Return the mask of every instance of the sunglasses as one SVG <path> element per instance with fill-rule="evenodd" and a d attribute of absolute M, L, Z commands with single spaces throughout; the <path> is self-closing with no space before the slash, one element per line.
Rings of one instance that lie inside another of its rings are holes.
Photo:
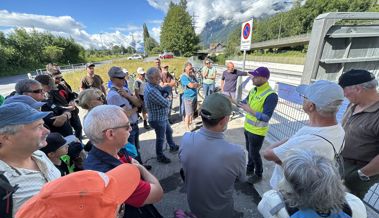
<path fill-rule="evenodd" d="M 121 80 L 124 80 L 126 78 L 124 77 L 113 77 Z"/>
<path fill-rule="evenodd" d="M 64 77 L 55 77 L 56 80 L 60 79 L 58 80 L 60 80 Z"/>
<path fill-rule="evenodd" d="M 123 128 L 127 130 L 127 131 L 130 130 L 131 126 L 129 122 L 125 125 L 121 126 L 120 126 L 109 128 L 106 129 L 101 132 L 104 132 L 111 129 L 118 129 Z"/>
<path fill-rule="evenodd" d="M 42 93 L 43 93 L 43 89 L 39 89 L 35 90 L 31 90 L 26 92 L 33 93 L 37 93 L 35 94 Z"/>

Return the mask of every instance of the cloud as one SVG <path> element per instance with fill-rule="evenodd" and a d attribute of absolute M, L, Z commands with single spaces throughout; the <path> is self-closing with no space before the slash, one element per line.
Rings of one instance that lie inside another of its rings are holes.
<path fill-rule="evenodd" d="M 28 31 L 48 32 L 58 36 L 67 37 L 71 37 L 85 48 L 109 48 L 114 45 L 123 45 L 125 48 L 131 45 L 136 47 L 139 51 L 143 50 L 142 26 L 128 25 L 125 27 L 117 27 L 113 28 L 115 32 L 109 32 L 98 34 L 90 34 L 85 31 L 85 26 L 70 16 L 50 16 L 31 14 L 9 12 L 6 10 L 0 10 L 0 27 L 1 31 L 7 34 L 12 32 L 14 28 L 21 27 Z M 126 34 L 121 32 L 129 32 Z"/>
<path fill-rule="evenodd" d="M 149 31 L 151 37 L 152 37 L 158 42 L 160 42 L 160 38 L 161 28 L 159 27 L 153 27 L 150 32 Z"/>
<path fill-rule="evenodd" d="M 271 15 L 276 13 L 280 11 L 285 11 L 289 10 L 292 6 L 292 1 L 288 0 L 187 0 L 187 9 L 190 14 L 194 16 L 196 33 L 200 33 L 203 29 L 207 22 L 220 18 L 224 19 L 224 24 L 231 22 L 241 22 L 250 19 L 254 17 L 256 18 L 260 17 L 264 15 Z M 163 11 L 167 12 L 169 4 L 171 0 L 147 0 L 149 4 L 153 7 Z M 180 0 L 174 0 L 173 3 L 178 3 Z"/>

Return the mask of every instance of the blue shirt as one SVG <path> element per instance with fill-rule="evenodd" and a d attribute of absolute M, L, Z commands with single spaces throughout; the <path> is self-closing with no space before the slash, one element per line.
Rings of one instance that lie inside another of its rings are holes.
<path fill-rule="evenodd" d="M 184 90 L 183 95 L 184 99 L 188 99 L 191 100 L 197 97 L 197 89 L 195 88 L 189 88 L 188 86 L 191 82 L 193 83 L 197 83 L 196 79 L 187 75 L 183 73 L 180 78 L 181 84 L 182 85 Z"/>
<path fill-rule="evenodd" d="M 114 168 L 122 164 L 122 162 L 116 158 L 109 154 L 99 149 L 95 146 L 93 146 L 84 162 L 84 169 L 88 170 L 92 170 L 99 171 L 105 173 Z"/>
<path fill-rule="evenodd" d="M 145 84 L 144 95 L 144 100 L 145 106 L 149 115 L 148 117 L 149 121 L 163 121 L 168 120 L 168 116 L 170 108 L 170 101 L 167 99 L 163 97 L 162 93 L 163 89 L 158 85 L 147 83 Z"/>

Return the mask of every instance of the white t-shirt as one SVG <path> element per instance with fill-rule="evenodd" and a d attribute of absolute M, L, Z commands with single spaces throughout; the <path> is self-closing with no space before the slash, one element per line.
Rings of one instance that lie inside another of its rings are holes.
<path fill-rule="evenodd" d="M 264 193 L 262 199 L 258 205 L 258 209 L 261 214 L 262 214 L 264 218 L 288 218 L 289 216 L 287 211 L 284 207 L 277 212 L 276 214 L 272 215 L 271 216 L 270 210 L 272 209 L 282 202 L 282 201 L 276 190 L 271 190 Z M 366 218 L 367 214 L 365 206 L 361 200 L 357 197 L 349 193 L 346 193 L 345 198 L 347 203 L 350 207 L 352 211 L 352 218 Z"/>
<path fill-rule="evenodd" d="M 313 134 L 319 135 L 329 140 L 333 145 L 336 150 L 336 152 L 340 152 L 344 137 L 345 133 L 344 130 L 340 124 L 335 125 L 327 127 L 316 127 L 306 126 L 302 128 L 293 136 L 285 143 L 273 149 L 273 151 L 278 158 L 283 161 L 287 155 L 289 151 L 296 149 L 310 149 L 318 154 L 333 160 L 335 154 L 332 146 L 329 142 L 322 138 L 318 136 L 312 135 Z M 271 178 L 270 180 L 270 184 L 273 189 L 277 188 L 279 183 L 284 177 L 283 171 L 281 166 L 276 164 Z"/>

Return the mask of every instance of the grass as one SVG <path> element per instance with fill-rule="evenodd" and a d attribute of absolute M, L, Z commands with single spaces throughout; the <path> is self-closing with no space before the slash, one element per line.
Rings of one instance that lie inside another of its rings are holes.
<path fill-rule="evenodd" d="M 288 51 L 290 52 L 278 53 L 272 53 L 258 54 L 256 53 L 247 55 L 246 60 L 252 61 L 263 62 L 283 63 L 284 64 L 295 64 L 304 65 L 306 56 L 306 53 L 295 51 Z M 229 59 L 243 60 L 243 56 L 238 56 L 236 57 L 226 58 Z"/>
<path fill-rule="evenodd" d="M 129 71 L 129 74 L 136 75 L 136 71 L 138 67 L 142 67 L 145 71 L 151 67 L 154 67 L 155 65 L 154 61 L 148 62 L 144 62 L 140 60 L 115 60 L 110 64 L 106 64 L 99 66 L 95 67 L 95 74 L 100 75 L 106 84 L 109 80 L 108 71 L 112 66 L 117 66 L 125 68 Z M 176 78 L 180 76 L 183 71 L 184 65 L 187 60 L 186 58 L 177 57 L 179 58 L 161 60 L 162 64 L 169 64 L 169 72 L 174 73 Z M 79 91 L 81 78 L 86 75 L 86 71 L 84 68 L 83 70 L 75 71 L 63 74 L 64 78 L 70 85 L 74 91 Z"/>

